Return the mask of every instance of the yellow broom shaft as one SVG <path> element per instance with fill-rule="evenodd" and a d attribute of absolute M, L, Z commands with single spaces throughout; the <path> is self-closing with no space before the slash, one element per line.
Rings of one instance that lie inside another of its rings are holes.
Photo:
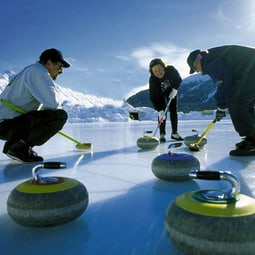
<path fill-rule="evenodd" d="M 74 142 L 80 145 L 82 145 L 82 143 L 70 136 L 61 131 L 58 131 L 59 134 Z"/>
<path fill-rule="evenodd" d="M 199 145 L 206 135 L 212 128 L 216 122 L 216 119 L 214 119 L 209 125 L 198 140 L 196 141 L 195 145 Z"/>
<path fill-rule="evenodd" d="M 7 101 L 8 100 L 1 99 L 1 102 L 5 105 L 9 107 L 17 112 L 22 113 L 22 114 L 27 113 L 24 110 L 17 106 Z M 80 145 L 82 145 L 82 143 L 70 136 L 61 131 L 58 131 L 59 134 L 76 143 Z"/>

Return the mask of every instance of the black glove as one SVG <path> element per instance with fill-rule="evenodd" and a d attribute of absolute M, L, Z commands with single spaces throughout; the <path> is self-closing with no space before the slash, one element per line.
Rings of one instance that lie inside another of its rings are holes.
<path fill-rule="evenodd" d="M 217 121 L 219 121 L 223 118 L 226 117 L 226 110 L 223 110 L 218 108 L 216 111 L 216 116 L 215 116 Z"/>

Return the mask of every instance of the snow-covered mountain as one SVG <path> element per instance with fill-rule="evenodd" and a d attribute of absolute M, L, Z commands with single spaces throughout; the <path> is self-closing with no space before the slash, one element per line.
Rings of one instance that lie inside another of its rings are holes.
<path fill-rule="evenodd" d="M 72 123 L 91 122 L 126 122 L 135 119 L 131 117 L 133 112 L 138 116 L 139 120 L 157 120 L 157 112 L 153 110 L 151 106 L 144 106 L 134 107 L 125 100 L 114 100 L 110 98 L 100 97 L 71 90 L 71 89 L 63 87 L 57 84 L 58 92 L 58 96 L 63 108 L 68 112 L 68 121 Z M 8 71 L 0 74 L 0 93 L 8 83 L 11 78 L 16 74 L 12 71 Z M 180 112 L 179 117 L 181 119 L 192 119 L 211 118 L 211 115 L 206 116 L 200 112 L 195 112 L 187 114 Z M 194 80 L 193 82 L 197 83 L 198 88 L 202 82 L 196 77 L 191 76 L 190 79 Z M 204 79 L 202 83 L 203 85 Z"/>
<path fill-rule="evenodd" d="M 149 107 L 145 107 L 135 108 L 123 100 L 114 100 L 110 98 L 102 97 L 98 97 L 94 95 L 86 94 L 68 89 L 57 84 L 58 96 L 63 108 L 68 112 L 68 122 L 74 123 L 89 122 L 126 122 L 132 120 L 130 117 L 130 113 L 139 112 L 139 120 L 155 120 L 157 115 L 153 109 Z M 8 83 L 11 78 L 15 76 L 15 72 L 11 71 L 7 71 L 0 74 L 0 93 Z"/>
<path fill-rule="evenodd" d="M 80 92 L 74 91 L 70 89 L 58 86 L 58 96 L 63 107 L 68 113 L 69 119 L 68 117 L 69 122 L 121 122 L 129 120 L 129 112 L 133 110 L 133 107 L 123 101 L 117 101 L 109 98 L 99 97 L 92 95 L 85 94 Z"/>
<path fill-rule="evenodd" d="M 181 112 L 188 113 L 194 111 L 212 110 L 216 108 L 215 100 L 214 96 L 216 88 L 215 84 L 213 82 L 209 76 L 200 74 L 196 74 L 183 79 L 183 80 L 178 91 L 178 110 Z M 142 107 L 140 106 L 153 107 L 149 98 L 149 92 L 147 88 L 129 97 L 126 101 L 130 104 L 135 107 Z"/>
<path fill-rule="evenodd" d="M 108 98 L 94 96 L 94 95 L 85 94 L 80 92 L 74 91 L 68 88 L 65 88 L 57 84 L 58 92 L 58 96 L 63 107 L 68 113 L 69 119 L 68 117 L 68 122 L 121 122 L 129 120 L 129 111 L 135 111 L 133 107 L 123 101 L 119 101 Z M 8 71 L 0 74 L 0 94 L 9 81 L 15 74 L 13 71 Z"/>

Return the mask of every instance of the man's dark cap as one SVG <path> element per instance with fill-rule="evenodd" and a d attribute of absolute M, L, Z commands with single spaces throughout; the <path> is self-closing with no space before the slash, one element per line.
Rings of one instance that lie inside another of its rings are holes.
<path fill-rule="evenodd" d="M 190 72 L 189 73 L 191 74 L 195 72 L 194 67 L 194 62 L 197 58 L 198 54 L 201 52 L 198 48 L 197 50 L 192 51 L 189 55 L 187 59 L 187 62 L 190 68 Z"/>
<path fill-rule="evenodd" d="M 53 62 L 58 62 L 58 61 L 62 63 L 64 68 L 66 68 L 70 67 L 70 64 L 66 61 L 65 61 L 61 52 L 61 51 L 58 50 L 54 48 L 50 48 L 52 49 L 48 49 L 42 52 L 40 56 L 40 62 L 44 63 L 48 61 L 46 60 L 51 60 Z"/>

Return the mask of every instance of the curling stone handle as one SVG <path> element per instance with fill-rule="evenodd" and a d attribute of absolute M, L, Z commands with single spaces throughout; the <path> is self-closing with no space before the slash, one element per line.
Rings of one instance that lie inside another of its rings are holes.
<path fill-rule="evenodd" d="M 43 177 L 40 175 L 39 174 L 39 170 L 44 168 L 45 169 L 59 169 L 66 168 L 66 163 L 62 162 L 44 162 L 44 163 L 37 165 L 32 169 L 32 173 L 34 181 L 38 183 L 47 182 L 55 182 L 56 180 L 51 181 L 53 180 L 48 181 L 47 178 L 48 177 Z"/>
<path fill-rule="evenodd" d="M 153 131 L 144 131 L 143 136 L 146 137 L 152 137 L 152 135 Z"/>
<path fill-rule="evenodd" d="M 182 146 L 182 142 L 177 142 L 175 143 L 171 143 L 168 147 L 168 153 L 169 155 L 173 153 L 172 151 L 174 150 L 172 149 Z"/>
<path fill-rule="evenodd" d="M 66 163 L 64 162 L 45 162 L 41 165 L 43 165 L 42 168 L 49 169 L 59 169 L 66 168 Z"/>
<path fill-rule="evenodd" d="M 232 187 L 230 191 L 226 192 L 225 193 L 226 196 L 230 198 L 235 197 L 240 193 L 240 183 L 237 177 L 233 175 L 230 171 L 205 171 L 191 170 L 189 175 L 190 177 L 195 179 L 212 180 L 224 180 L 230 182 L 230 183 Z"/>
<path fill-rule="evenodd" d="M 221 179 L 221 175 L 219 171 L 191 171 L 190 173 L 190 177 L 198 179 L 209 180 L 219 180 Z"/>

